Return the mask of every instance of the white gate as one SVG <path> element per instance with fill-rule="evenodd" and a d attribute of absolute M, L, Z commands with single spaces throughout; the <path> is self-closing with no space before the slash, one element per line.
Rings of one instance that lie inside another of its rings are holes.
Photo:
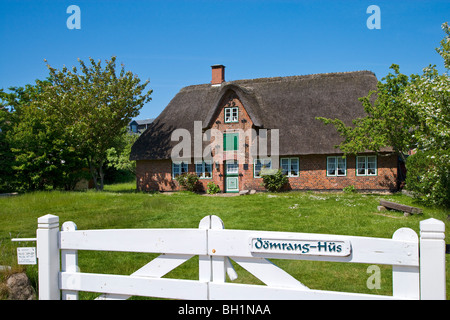
<path fill-rule="evenodd" d="M 37 247 L 39 274 L 39 299 L 78 299 L 78 291 L 85 291 L 103 293 L 98 299 L 126 299 L 131 296 L 146 296 L 177 299 L 209 299 L 213 300 L 260 299 L 446 299 L 444 222 L 431 218 L 420 222 L 420 241 L 413 229 L 401 228 L 395 232 L 392 239 L 334 235 L 246 230 L 225 230 L 221 219 L 216 216 L 207 216 L 201 220 L 198 229 L 134 229 L 78 230 L 73 222 L 65 222 L 59 232 L 59 218 L 53 214 L 38 218 Z M 311 260 L 393 265 L 393 296 L 313 290 L 308 288 L 290 275 L 270 262 L 269 258 L 280 259 Z M 78 250 L 138 252 L 149 252 L 162 254 L 131 275 L 94 274 L 78 272 Z M 195 255 L 199 255 L 199 280 L 166 279 L 161 277 Z M 231 259 L 262 281 L 266 285 L 233 284 L 225 281 L 226 272 L 232 281 L 237 277 L 230 260 Z"/>

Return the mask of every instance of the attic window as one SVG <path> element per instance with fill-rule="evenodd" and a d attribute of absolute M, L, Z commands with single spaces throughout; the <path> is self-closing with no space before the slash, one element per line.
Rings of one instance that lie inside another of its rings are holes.
<path fill-rule="evenodd" d="M 228 107 L 224 109 L 225 117 L 224 122 L 227 123 L 231 123 L 238 122 L 238 107 Z"/>

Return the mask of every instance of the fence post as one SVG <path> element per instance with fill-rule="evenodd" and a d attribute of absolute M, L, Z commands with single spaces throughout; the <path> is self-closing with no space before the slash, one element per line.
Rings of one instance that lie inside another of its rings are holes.
<path fill-rule="evenodd" d="M 209 253 L 205 251 L 205 255 L 199 255 L 199 280 L 203 282 L 210 282 L 212 279 L 212 265 L 211 256 L 207 254 Z M 211 225 L 211 216 L 206 216 L 200 221 L 199 225 L 199 229 L 210 229 Z M 204 240 L 207 241 L 207 239 Z"/>
<path fill-rule="evenodd" d="M 397 298 L 420 299 L 420 261 L 418 261 L 418 266 L 400 266 L 394 265 L 392 266 L 393 280 L 393 296 Z M 407 228 L 400 228 L 394 233 L 393 238 L 394 240 L 398 240 L 411 242 L 411 247 L 403 247 L 407 250 L 419 260 L 419 250 L 418 245 L 419 239 L 417 233 L 411 229 Z M 415 248 L 414 252 L 411 248 Z"/>
<path fill-rule="evenodd" d="M 226 279 L 226 271 L 229 275 L 230 279 L 238 278 L 233 268 L 231 263 L 227 257 L 223 256 L 212 256 L 211 254 L 216 252 L 216 248 L 211 248 L 207 244 L 207 250 L 206 255 L 199 255 L 199 281 L 209 282 L 214 281 L 212 282 L 224 283 Z M 222 220 L 218 217 L 214 215 L 210 215 L 205 217 L 200 221 L 199 228 L 208 230 L 213 229 L 224 229 L 224 225 Z"/>
<path fill-rule="evenodd" d="M 445 224 L 439 220 L 431 218 L 420 222 L 420 281 L 421 299 L 426 300 L 446 300 L 445 247 Z"/>
<path fill-rule="evenodd" d="M 226 277 L 226 256 L 211 256 L 212 266 L 212 282 L 225 283 Z M 224 225 L 222 220 L 218 216 L 212 215 L 210 216 L 211 222 L 210 229 L 224 229 Z M 207 247 L 209 252 L 207 253 L 210 255 L 220 249 L 217 248 L 209 248 L 209 242 Z M 209 234 L 208 237 L 209 240 Z"/>
<path fill-rule="evenodd" d="M 79 272 L 78 263 L 78 250 L 61 250 L 61 272 Z M 62 300 L 78 300 L 78 291 L 72 291 L 62 290 L 61 293 Z M 61 227 L 61 232 L 68 231 L 74 231 L 78 229 L 75 223 L 69 221 L 63 223 Z M 71 282 L 75 281 L 73 278 Z"/>
<path fill-rule="evenodd" d="M 59 216 L 48 214 L 38 218 L 37 241 L 38 272 L 39 290 L 39 300 L 60 300 L 59 279 L 60 262 L 59 247 L 59 241 L 58 237 L 59 231 Z"/>

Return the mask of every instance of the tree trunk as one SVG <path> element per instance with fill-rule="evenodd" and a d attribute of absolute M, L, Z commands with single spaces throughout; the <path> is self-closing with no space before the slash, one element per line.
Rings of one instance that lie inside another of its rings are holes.
<path fill-rule="evenodd" d="M 104 177 L 103 166 L 103 162 L 104 161 L 100 162 L 99 168 L 100 184 L 100 190 L 103 191 L 104 185 Z"/>
<path fill-rule="evenodd" d="M 89 169 L 92 177 L 93 179 L 95 189 L 98 191 L 99 189 L 97 182 L 97 172 L 93 165 L 91 160 L 88 158 L 87 160 L 89 165 Z"/>

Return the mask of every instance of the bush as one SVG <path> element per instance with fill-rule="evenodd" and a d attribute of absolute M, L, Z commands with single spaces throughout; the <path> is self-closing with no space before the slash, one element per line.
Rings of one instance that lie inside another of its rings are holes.
<path fill-rule="evenodd" d="M 356 191 L 357 191 L 355 186 L 354 185 L 350 185 L 348 186 L 343 188 L 343 192 L 346 193 L 356 193 Z"/>
<path fill-rule="evenodd" d="M 425 203 L 430 204 L 447 207 L 450 207 L 450 153 L 443 151 L 437 152 L 423 151 L 419 150 L 417 153 L 409 157 L 406 164 L 407 170 L 406 185 L 406 189 L 413 192 L 416 198 L 422 199 Z"/>
<path fill-rule="evenodd" d="M 283 174 L 281 170 L 279 170 L 275 173 L 269 174 L 264 174 L 262 175 L 264 188 L 265 187 L 268 191 L 275 192 L 279 192 L 283 187 L 285 185 L 288 183 L 288 178 Z"/>
<path fill-rule="evenodd" d="M 215 194 L 220 192 L 220 187 L 213 182 L 209 182 L 207 186 L 207 193 L 210 194 Z"/>
<path fill-rule="evenodd" d="M 191 174 L 185 173 L 181 175 L 179 175 L 175 178 L 176 180 L 180 185 L 182 187 L 187 190 L 192 192 L 196 192 L 200 190 L 199 177 L 195 174 Z"/>

